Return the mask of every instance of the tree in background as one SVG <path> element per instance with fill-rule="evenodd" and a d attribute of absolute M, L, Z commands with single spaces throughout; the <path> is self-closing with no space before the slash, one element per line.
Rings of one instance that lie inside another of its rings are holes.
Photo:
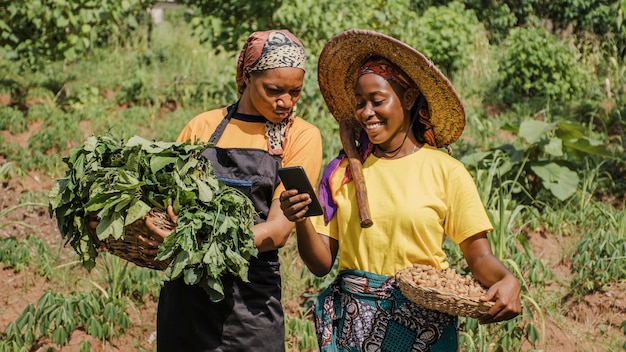
<path fill-rule="evenodd" d="M 156 0 L 57 0 L 19 1 L 0 0 L 0 48 L 4 50 L 3 56 L 8 59 L 19 60 L 26 66 L 36 68 L 48 62 L 61 60 L 72 61 L 88 53 L 91 48 L 112 44 L 126 44 L 132 42 L 140 22 L 149 23 L 149 18 L 146 9 L 151 7 Z"/>

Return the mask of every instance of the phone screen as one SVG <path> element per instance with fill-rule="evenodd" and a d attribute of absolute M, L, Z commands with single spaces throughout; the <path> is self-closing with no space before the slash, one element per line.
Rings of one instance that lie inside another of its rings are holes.
<path fill-rule="evenodd" d="M 297 189 L 299 193 L 308 193 L 313 201 L 308 205 L 308 209 L 305 215 L 305 217 L 322 215 L 323 211 L 315 192 L 304 170 L 301 166 L 291 166 L 293 167 L 280 168 L 278 171 L 279 176 L 286 190 L 293 189 Z"/>

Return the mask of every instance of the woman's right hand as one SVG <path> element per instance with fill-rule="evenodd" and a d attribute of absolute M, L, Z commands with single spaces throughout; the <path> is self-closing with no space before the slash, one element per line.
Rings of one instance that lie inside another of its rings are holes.
<path fill-rule="evenodd" d="M 286 218 L 293 222 L 301 222 L 307 220 L 304 216 L 308 209 L 308 206 L 312 201 L 308 193 L 298 193 L 298 190 L 293 189 L 283 191 L 280 195 L 280 206 Z"/>

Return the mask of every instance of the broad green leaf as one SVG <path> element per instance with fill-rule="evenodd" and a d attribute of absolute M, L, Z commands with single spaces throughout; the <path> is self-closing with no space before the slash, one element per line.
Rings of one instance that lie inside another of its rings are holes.
<path fill-rule="evenodd" d="M 200 201 L 207 203 L 210 203 L 213 199 L 213 190 L 205 183 L 198 179 L 194 178 L 195 181 L 198 188 L 199 196 Z"/>
<path fill-rule="evenodd" d="M 150 171 L 155 174 L 166 166 L 176 162 L 177 158 L 175 157 L 167 157 L 155 156 L 150 159 Z"/>
<path fill-rule="evenodd" d="M 553 130 L 557 125 L 556 123 L 547 123 L 542 121 L 532 120 L 528 120 L 521 123 L 519 130 L 519 136 L 525 139 L 528 143 L 532 144 L 536 143 L 545 135 L 549 132 Z"/>
<path fill-rule="evenodd" d="M 166 270 L 166 276 L 170 279 L 168 280 L 173 280 L 179 277 L 182 273 L 188 263 L 188 256 L 186 252 L 180 251 L 176 256 L 170 264 Z"/>
<path fill-rule="evenodd" d="M 131 196 L 127 194 L 121 194 L 117 203 L 113 209 L 113 211 L 117 213 L 121 213 L 125 211 L 127 207 L 129 207 L 130 204 L 132 200 L 137 199 L 133 197 L 135 196 Z"/>
<path fill-rule="evenodd" d="M 152 208 L 144 202 L 140 200 L 134 200 L 128 209 L 127 212 L 124 225 L 126 226 L 131 224 L 137 220 L 143 218 Z"/>
<path fill-rule="evenodd" d="M 479 153 L 475 153 L 468 155 L 464 156 L 460 159 L 466 166 L 471 167 L 476 167 L 483 159 L 492 154 L 492 152 L 477 152 Z"/>
<path fill-rule="evenodd" d="M 202 270 L 194 267 L 195 268 L 186 268 L 184 271 L 184 282 L 188 285 L 195 285 L 199 283 L 202 277 Z"/>
<path fill-rule="evenodd" d="M 560 138 L 564 140 L 578 139 L 584 136 L 587 128 L 579 123 L 575 122 L 567 121 L 558 121 L 558 127 L 555 131 L 555 135 Z"/>
<path fill-rule="evenodd" d="M 57 209 L 61 204 L 62 199 L 61 188 L 64 188 L 67 183 L 67 180 L 59 180 L 58 182 L 54 184 L 51 190 L 48 195 L 48 199 L 52 210 Z"/>
<path fill-rule="evenodd" d="M 579 178 L 577 173 L 564 166 L 559 165 L 556 163 L 547 163 L 545 164 L 537 164 L 531 166 L 532 171 L 541 179 L 542 185 L 548 189 L 555 196 L 562 201 L 572 196 L 575 192 L 579 183 Z"/>
<path fill-rule="evenodd" d="M 120 214 L 116 213 L 111 213 L 111 215 L 101 219 L 97 226 L 96 231 L 99 239 L 103 240 L 111 236 L 116 239 L 118 239 L 123 235 L 124 231 L 124 220 Z"/>
<path fill-rule="evenodd" d="M 203 287 L 211 300 L 215 302 L 224 299 L 224 294 L 223 286 L 220 279 L 209 279 L 201 283 L 201 287 Z"/>
<path fill-rule="evenodd" d="M 608 149 L 609 145 L 605 144 L 600 141 L 592 139 L 586 137 L 582 137 L 578 139 L 564 140 L 564 144 L 569 150 L 578 152 L 580 157 L 582 158 L 589 155 L 594 155 L 606 157 L 610 157 L 614 154 Z"/>
<path fill-rule="evenodd" d="M 550 138 L 549 141 L 543 148 L 544 151 L 549 154 L 556 157 L 563 156 L 563 144 L 561 139 L 559 138 Z"/>

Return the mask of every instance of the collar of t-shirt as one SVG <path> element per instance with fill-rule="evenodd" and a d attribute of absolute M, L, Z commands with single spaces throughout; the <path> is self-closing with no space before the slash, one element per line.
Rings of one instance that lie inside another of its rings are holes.
<path fill-rule="evenodd" d="M 246 122 L 253 122 L 264 123 L 268 121 L 265 117 L 258 115 L 252 115 L 235 112 L 232 117 L 234 119 Z"/>

